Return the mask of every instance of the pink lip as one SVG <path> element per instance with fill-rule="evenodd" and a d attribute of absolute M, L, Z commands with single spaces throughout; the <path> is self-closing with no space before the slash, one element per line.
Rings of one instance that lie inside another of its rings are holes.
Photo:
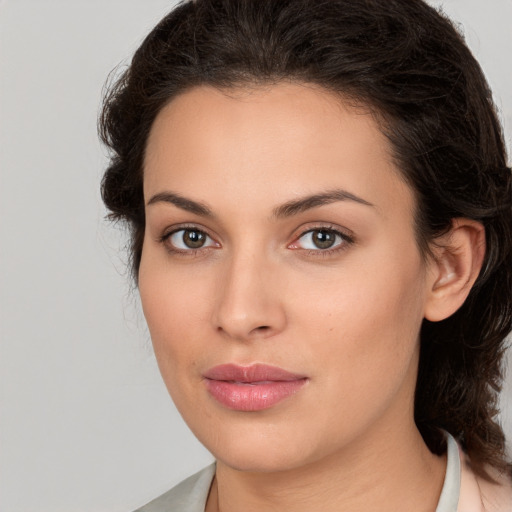
<path fill-rule="evenodd" d="M 204 373 L 207 389 L 212 397 L 228 408 L 240 411 L 257 411 L 267 409 L 299 391 L 308 380 L 306 376 L 294 374 L 277 367 L 261 364 L 257 364 L 245 367 L 232 364 L 226 364 L 211 368 Z"/>

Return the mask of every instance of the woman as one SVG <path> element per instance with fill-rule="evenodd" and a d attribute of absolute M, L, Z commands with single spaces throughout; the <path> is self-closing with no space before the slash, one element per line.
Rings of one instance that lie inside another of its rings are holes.
<path fill-rule="evenodd" d="M 133 58 L 132 65 L 107 94 L 101 124 L 103 139 L 113 152 L 103 183 L 103 197 L 114 218 L 127 220 L 132 232 L 132 265 L 161 373 L 176 406 L 195 435 L 215 455 L 216 463 L 139 510 L 150 511 L 320 510 L 325 511 L 512 511 L 512 471 L 505 455 L 505 436 L 496 419 L 505 338 L 512 328 L 512 178 L 491 96 L 480 68 L 450 22 L 419 0 L 199 0 L 182 3 L 150 33 Z"/>

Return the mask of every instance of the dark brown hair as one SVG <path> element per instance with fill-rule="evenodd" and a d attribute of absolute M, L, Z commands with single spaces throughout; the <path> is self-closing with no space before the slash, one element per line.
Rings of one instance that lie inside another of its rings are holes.
<path fill-rule="evenodd" d="M 487 251 L 482 271 L 466 302 L 451 318 L 435 323 L 424 321 L 421 333 L 421 352 L 415 404 L 415 420 L 429 448 L 437 454 L 445 450 L 442 428 L 456 437 L 470 456 L 477 471 L 486 476 L 486 463 L 505 471 L 504 434 L 496 419 L 506 335 L 512 330 L 512 171 L 507 166 L 503 138 L 490 91 L 480 67 L 450 21 L 420 0 L 198 0 L 181 3 L 152 30 L 135 54 L 130 66 L 106 94 L 100 125 L 101 137 L 111 150 L 111 160 L 102 182 L 103 199 L 113 218 L 127 221 L 132 233 L 132 272 L 137 281 L 145 226 L 142 180 L 145 145 L 153 122 L 160 110 L 179 93 L 204 83 L 221 89 L 274 83 L 284 80 L 312 83 L 371 108 L 384 121 L 381 128 L 390 141 L 397 164 L 417 197 L 416 223 L 418 243 L 425 255 L 435 238 L 449 229 L 453 218 L 464 217 L 482 222 L 486 230 Z"/>

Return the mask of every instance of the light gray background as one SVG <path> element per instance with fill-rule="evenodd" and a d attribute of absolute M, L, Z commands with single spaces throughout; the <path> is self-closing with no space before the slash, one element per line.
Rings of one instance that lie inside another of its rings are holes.
<path fill-rule="evenodd" d="M 194 439 L 174 409 L 158 373 L 136 294 L 130 287 L 121 250 L 126 240 L 121 229 L 106 224 L 97 186 L 107 159 L 96 138 L 96 120 L 102 86 L 109 71 L 130 56 L 147 32 L 175 3 L 167 0 L 0 0 L 0 483 L 0 511 L 5 512 L 129 512 L 212 460 L 209 454 Z M 445 10 L 461 23 L 470 44 L 486 71 L 507 129 L 507 143 L 511 147 L 512 111 L 511 31 L 512 0 L 444 0 Z M 508 378 L 503 400 L 506 429 L 512 434 L 512 376 Z"/>

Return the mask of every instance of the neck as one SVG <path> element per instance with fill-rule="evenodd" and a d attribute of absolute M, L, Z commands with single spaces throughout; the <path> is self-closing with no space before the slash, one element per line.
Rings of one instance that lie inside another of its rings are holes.
<path fill-rule="evenodd" d="M 284 510 L 299 512 L 318 510 L 325 512 L 346 512 L 350 511 L 367 512 L 378 510 L 382 512 L 397 512 L 414 510 L 418 512 L 434 512 L 442 489 L 446 464 L 445 457 L 438 457 L 429 452 L 413 422 L 407 429 L 372 432 L 355 441 L 340 453 L 336 453 L 301 467 L 275 473 L 258 473 L 237 471 L 219 461 L 215 478 L 208 501 L 206 512 L 266 512 Z"/>

